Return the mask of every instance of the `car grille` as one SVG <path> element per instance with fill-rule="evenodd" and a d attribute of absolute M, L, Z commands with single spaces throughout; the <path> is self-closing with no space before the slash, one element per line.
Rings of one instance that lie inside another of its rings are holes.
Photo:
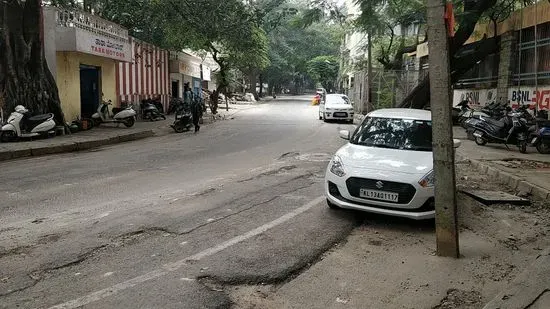
<path fill-rule="evenodd" d="M 344 118 L 348 116 L 348 113 L 344 112 L 334 112 L 333 115 L 335 117 L 340 117 Z"/>
<path fill-rule="evenodd" d="M 410 184 L 387 181 L 382 181 L 383 187 L 381 188 L 377 187 L 377 183 L 380 180 L 361 178 L 352 177 L 346 180 L 346 184 L 349 192 L 351 196 L 362 199 L 369 200 L 360 196 L 360 189 L 366 189 L 389 192 L 396 193 L 400 194 L 397 203 L 398 204 L 406 204 L 410 202 L 416 193 L 416 189 Z"/>

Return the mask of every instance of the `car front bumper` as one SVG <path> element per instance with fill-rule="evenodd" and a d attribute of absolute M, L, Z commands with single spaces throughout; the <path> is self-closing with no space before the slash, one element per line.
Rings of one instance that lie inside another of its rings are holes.
<path fill-rule="evenodd" d="M 425 220 L 435 218 L 434 199 L 434 195 L 433 188 L 423 188 L 416 184 L 410 183 L 415 187 L 416 191 L 412 199 L 407 204 L 398 204 L 394 203 L 354 197 L 349 192 L 345 181 L 350 177 L 361 177 L 358 175 L 354 175 L 342 177 L 338 177 L 327 170 L 325 180 L 325 194 L 328 200 L 335 205 L 342 208 L 359 210 L 367 212 L 418 220 Z M 383 181 L 395 181 L 390 179 L 379 179 Z M 332 189 L 328 187 L 330 182 L 333 184 Z"/>
<path fill-rule="evenodd" d="M 324 118 L 327 120 L 353 120 L 354 118 L 354 112 L 344 111 L 325 111 Z"/>

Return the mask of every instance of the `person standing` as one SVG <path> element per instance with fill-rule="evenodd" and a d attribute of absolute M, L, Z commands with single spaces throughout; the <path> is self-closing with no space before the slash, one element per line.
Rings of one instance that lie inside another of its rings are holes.
<path fill-rule="evenodd" d="M 200 117 L 200 113 L 199 111 L 200 107 L 199 101 L 194 98 L 194 94 L 191 89 L 188 82 L 184 86 L 184 103 L 185 105 L 190 107 L 192 115 L 194 127 L 195 129 L 195 133 L 199 132 L 200 128 L 199 121 Z"/>

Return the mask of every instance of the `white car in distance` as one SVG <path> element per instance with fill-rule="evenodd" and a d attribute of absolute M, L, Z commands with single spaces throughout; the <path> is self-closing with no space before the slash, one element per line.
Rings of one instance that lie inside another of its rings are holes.
<path fill-rule="evenodd" d="M 327 167 L 325 178 L 325 193 L 329 207 L 354 209 L 368 212 L 420 220 L 435 218 L 434 199 L 434 181 L 432 147 L 432 131 L 431 112 L 425 110 L 405 109 L 382 109 L 369 113 L 352 135 L 346 130 L 340 131 L 340 136 L 350 142 L 338 150 Z M 454 148 L 459 147 L 460 141 L 454 139 Z"/>
<path fill-rule="evenodd" d="M 319 107 L 319 119 L 324 121 L 333 120 L 342 120 L 353 124 L 354 116 L 354 110 L 353 106 L 351 102 L 347 96 L 342 94 L 327 94 L 325 101 L 321 101 Z"/>

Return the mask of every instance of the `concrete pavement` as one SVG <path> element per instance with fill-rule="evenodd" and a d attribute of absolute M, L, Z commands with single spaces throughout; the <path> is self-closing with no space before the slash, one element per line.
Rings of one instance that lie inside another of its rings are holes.
<path fill-rule="evenodd" d="M 466 134 L 462 128 L 454 127 L 455 137 L 462 139 L 462 145 L 457 151 L 457 159 L 462 160 L 468 160 L 476 169 L 520 194 L 528 195 L 547 204 L 550 200 L 550 156 L 540 154 L 533 148 L 529 148 L 526 154 L 520 153 L 516 147 L 510 146 L 510 150 L 502 145 L 494 145 L 480 146 L 467 139 Z M 482 308 L 487 309 L 550 308 L 550 247 L 536 257 L 532 264 L 528 267 L 497 295 Z"/>
<path fill-rule="evenodd" d="M 550 156 L 538 153 L 534 148 L 528 148 L 528 153 L 524 154 L 520 153 L 516 147 L 512 146 L 508 149 L 503 145 L 499 145 L 489 144 L 485 146 L 479 146 L 473 141 L 468 140 L 464 129 L 455 126 L 454 131 L 455 138 L 461 139 L 462 143 L 461 147 L 457 149 L 457 160 L 468 160 L 481 172 L 490 175 L 494 180 L 506 185 L 518 193 L 531 196 L 539 200 L 550 200 Z"/>
<path fill-rule="evenodd" d="M 501 291 L 496 297 L 483 307 L 483 309 L 514 309 L 518 308 L 541 309 L 550 308 L 550 248 L 538 256 L 530 267 L 513 280 L 508 287 Z"/>

